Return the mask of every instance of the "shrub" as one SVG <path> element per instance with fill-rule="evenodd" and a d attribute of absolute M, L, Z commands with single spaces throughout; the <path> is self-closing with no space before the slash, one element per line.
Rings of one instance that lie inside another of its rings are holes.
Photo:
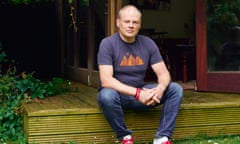
<path fill-rule="evenodd" d="M 0 48 L 0 124 L 1 122 L 0 129 L 0 143 L 3 143 L 7 141 L 25 141 L 26 139 L 23 132 L 22 127 L 22 104 L 30 101 L 35 98 L 42 98 L 59 94 L 63 93 L 69 90 L 70 81 L 65 81 L 60 78 L 54 78 L 47 82 L 42 82 L 41 80 L 34 78 L 33 73 L 27 74 L 23 72 L 19 74 L 16 73 L 16 67 L 9 67 L 5 70 L 2 69 L 3 64 L 9 62 L 6 59 L 6 53 Z"/>

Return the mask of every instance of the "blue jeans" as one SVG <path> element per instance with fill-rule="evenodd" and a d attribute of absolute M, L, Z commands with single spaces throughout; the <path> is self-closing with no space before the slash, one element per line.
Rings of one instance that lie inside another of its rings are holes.
<path fill-rule="evenodd" d="M 114 131 L 116 132 L 117 138 L 121 140 L 124 136 L 131 134 L 132 134 L 132 131 L 128 130 L 125 123 L 124 118 L 124 109 L 140 110 L 142 109 L 143 110 L 148 109 L 153 107 L 155 106 L 147 106 L 143 104 L 136 100 L 133 96 L 129 96 L 121 94 L 114 90 L 109 88 L 103 88 L 99 90 L 98 95 L 98 101 L 99 105 L 101 108 L 106 119 Z M 156 133 L 156 137 L 166 136 L 170 138 L 171 138 L 174 129 L 176 124 L 176 120 L 179 110 L 182 99 L 183 91 L 182 87 L 178 84 L 173 82 L 171 82 L 165 91 L 160 104 L 163 104 L 161 119 Z M 147 84 L 143 87 L 148 88 L 152 88 L 157 86 L 157 84 Z"/>

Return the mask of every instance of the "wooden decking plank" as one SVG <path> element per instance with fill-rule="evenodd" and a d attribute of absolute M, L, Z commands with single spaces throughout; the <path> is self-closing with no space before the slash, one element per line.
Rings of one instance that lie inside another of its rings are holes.
<path fill-rule="evenodd" d="M 173 138 L 178 139 L 180 139 L 194 137 L 197 135 L 202 134 L 207 134 L 209 136 L 233 135 L 239 134 L 240 129 L 240 125 L 238 124 L 232 124 L 230 125 L 223 125 L 207 126 L 189 127 L 179 128 L 178 126 L 175 130 L 173 136 Z"/>
<path fill-rule="evenodd" d="M 97 92 L 96 88 L 89 87 L 81 84 L 79 85 L 73 85 L 78 87 L 76 91 L 57 96 L 48 97 L 42 100 L 34 101 L 31 103 L 25 104 L 24 126 L 29 142 L 45 143 L 54 142 L 64 142 L 75 141 L 81 143 L 87 143 L 91 141 L 90 143 L 106 143 L 106 141 L 112 142 L 116 141 L 115 135 L 103 116 L 103 115 L 97 104 Z M 205 133 L 209 135 L 230 134 L 239 134 L 240 128 L 240 109 L 239 111 L 240 103 L 240 94 L 231 94 L 227 95 L 223 93 L 202 93 L 185 91 L 179 114 L 177 121 L 176 129 L 172 138 L 178 138 L 191 137 L 201 133 Z M 133 130 L 139 141 L 144 142 L 150 142 L 155 132 L 159 121 L 161 106 L 160 106 L 149 111 L 142 111 L 141 114 L 130 111 L 125 111 L 126 123 L 129 129 Z"/>
<path fill-rule="evenodd" d="M 105 144 L 106 142 L 109 143 L 113 143 L 117 141 L 113 132 L 102 132 L 100 133 L 96 132 L 94 133 L 84 133 L 78 134 L 80 133 L 73 134 L 53 135 L 44 135 L 40 137 L 38 136 L 34 136 L 30 137 L 30 141 L 34 142 L 35 141 L 36 141 L 42 144 L 44 143 L 57 142 L 64 142 L 69 143 L 67 142 L 73 141 L 77 142 L 80 144 L 84 143 L 88 144 L 97 143 Z M 214 136 L 218 135 L 218 136 L 222 135 L 226 135 L 227 134 L 223 132 L 228 130 L 229 134 L 239 134 L 240 129 L 239 129 L 238 125 L 230 125 L 226 126 L 222 125 L 223 126 L 203 127 L 198 127 L 180 128 L 176 128 L 176 129 L 173 135 L 173 138 L 176 139 L 191 138 L 196 136 L 197 135 L 202 134 L 206 134 L 206 133 L 210 136 Z M 147 142 L 152 141 L 152 139 L 155 133 L 155 129 L 150 129 L 152 130 L 144 130 L 134 131 L 134 134 L 136 141 Z"/>
<path fill-rule="evenodd" d="M 66 108 L 79 107 L 79 108 L 83 107 L 87 107 L 89 105 L 84 102 L 86 101 L 79 101 L 77 97 L 70 93 L 69 94 L 61 95 L 59 96 L 66 102 L 67 102 L 68 105 L 65 105 Z"/>
<path fill-rule="evenodd" d="M 215 124 L 224 124 L 235 123 L 239 123 L 240 116 L 240 112 L 238 107 L 234 107 L 236 108 L 220 108 L 204 109 L 186 110 L 181 110 L 178 117 L 178 125 L 185 126 L 197 125 L 201 125 Z M 233 116 L 234 114 L 234 118 Z"/>
<path fill-rule="evenodd" d="M 35 136 L 31 137 L 29 140 L 33 142 L 36 141 L 40 144 L 59 143 L 64 143 L 62 142 L 68 143 L 72 141 L 73 142 L 79 142 L 76 144 L 102 144 L 100 143 L 104 144 L 107 140 L 109 143 L 107 144 L 115 143 L 113 142 L 117 141 L 115 137 L 113 132 L 107 132 L 105 133 L 94 133 L 88 134 L 90 133 L 80 134 L 74 134 L 56 135 L 45 135 L 40 138 L 41 137 Z M 92 142 L 89 142 L 90 141 Z"/>
<path fill-rule="evenodd" d="M 80 133 L 96 131 L 100 131 L 103 129 L 107 129 L 111 130 L 105 120 L 102 114 L 87 114 L 85 115 L 69 115 L 63 116 L 47 117 L 49 116 L 43 117 L 37 117 L 29 118 L 29 124 L 32 126 L 29 129 L 30 132 L 41 135 L 38 132 L 38 131 L 50 134 L 60 134 L 57 132 L 64 132 L 60 129 L 65 129 L 65 133 L 78 132 Z M 240 116 L 238 108 L 234 110 L 215 109 L 209 110 L 202 111 L 204 110 L 193 110 L 195 111 L 187 110 L 181 111 L 177 120 L 177 125 L 180 127 L 189 127 L 193 126 L 197 127 L 204 126 L 227 125 L 232 124 L 240 124 L 239 121 Z M 142 129 L 156 128 L 157 127 L 160 115 L 160 112 L 156 111 L 148 111 L 140 115 L 132 112 L 126 113 L 126 122 L 129 128 L 131 128 L 135 130 Z M 149 119 L 146 119 L 146 117 L 151 117 L 151 123 L 149 123 Z M 233 119 L 232 115 L 236 115 Z M 140 125 L 142 127 L 137 127 Z M 46 127 L 46 123 L 48 124 Z M 221 121 L 218 120 L 221 119 Z M 91 124 L 94 123 L 94 125 Z"/>
<path fill-rule="evenodd" d="M 88 107 L 88 105 L 70 105 L 70 107 L 67 107 L 67 105 L 55 105 L 55 106 L 50 108 L 46 108 L 44 104 L 35 103 L 32 103 L 25 105 L 25 110 L 28 112 L 29 116 L 33 115 L 37 116 L 36 115 L 38 112 L 40 115 L 44 113 L 49 113 L 50 116 L 50 111 L 54 112 L 55 111 L 61 111 L 63 110 L 67 112 L 68 111 L 77 111 L 85 113 L 85 112 L 98 113 L 100 112 L 99 108 L 97 106 L 94 108 Z M 216 103 L 204 104 L 183 104 L 181 105 L 181 109 L 188 109 L 211 108 L 231 107 L 240 107 L 239 103 L 228 103 L 224 102 L 226 103 L 222 103 L 214 104 Z M 53 112 L 52 114 L 54 114 Z"/>
<path fill-rule="evenodd" d="M 103 120 L 103 116 L 99 115 L 100 116 L 92 115 L 86 115 L 82 116 L 74 115 L 70 115 L 66 116 L 62 116 L 46 117 L 38 117 L 30 118 L 28 122 L 31 127 L 30 126 L 28 130 L 31 134 L 30 135 L 58 134 L 67 133 L 79 133 L 92 132 L 105 131 L 107 130 L 112 131 L 108 124 L 107 124 L 105 120 Z M 64 129 L 64 131 L 61 130 Z"/>
<path fill-rule="evenodd" d="M 80 84 L 79 84 L 75 87 L 78 87 L 78 91 L 69 93 L 62 95 L 50 97 L 45 98 L 44 100 L 40 100 L 39 102 L 32 102 L 36 104 L 29 104 L 29 106 L 26 106 L 26 110 L 29 112 L 46 109 L 50 109 L 63 108 L 70 108 L 74 107 L 81 108 L 98 108 L 97 99 L 97 89 Z M 183 102 L 181 108 L 186 108 L 191 107 L 189 108 L 198 107 L 196 108 L 203 107 L 213 107 L 232 106 L 239 106 L 240 108 L 240 94 L 228 94 L 226 97 L 226 94 L 220 93 L 213 94 L 211 93 L 207 93 L 193 92 L 185 91 L 184 93 Z M 75 83 L 74 86 L 76 85 Z"/>
<path fill-rule="evenodd" d="M 84 102 L 87 106 L 87 107 L 92 108 L 97 108 L 98 106 L 97 99 L 97 95 L 85 95 L 81 97 L 76 95 L 78 94 L 77 93 L 73 93 L 74 97 L 75 96 L 77 100 Z"/>

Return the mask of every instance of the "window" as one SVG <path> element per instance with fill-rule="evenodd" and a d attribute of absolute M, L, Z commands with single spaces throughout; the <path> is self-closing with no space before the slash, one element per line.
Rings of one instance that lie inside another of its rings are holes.
<path fill-rule="evenodd" d="M 240 7 L 239 9 L 240 0 L 230 1 L 218 1 L 207 1 L 207 48 L 208 70 L 211 71 L 240 71 Z"/>
<path fill-rule="evenodd" d="M 237 6 L 240 4 L 240 0 L 230 1 L 225 0 L 221 1 L 215 0 L 210 1 L 206 0 L 196 0 L 196 27 L 197 65 L 197 89 L 200 91 L 206 91 L 229 92 L 240 92 L 239 86 L 240 84 L 239 58 L 239 52 L 238 48 L 233 48 L 234 52 L 229 52 L 223 49 L 225 48 L 236 44 L 229 43 L 233 39 L 237 39 L 240 10 Z"/>

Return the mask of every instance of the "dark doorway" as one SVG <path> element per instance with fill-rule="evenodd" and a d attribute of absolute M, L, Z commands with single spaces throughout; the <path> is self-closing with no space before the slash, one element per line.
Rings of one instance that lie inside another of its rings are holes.
<path fill-rule="evenodd" d="M 2 42 L 3 48 L 7 52 L 8 57 L 15 60 L 17 65 L 17 71 L 20 72 L 24 71 L 29 73 L 34 71 L 34 76 L 41 79 L 47 79 L 56 76 L 60 76 L 60 49 L 58 46 L 58 33 L 57 16 L 56 12 L 55 3 L 51 2 L 46 3 L 42 2 L 36 4 L 30 4 L 26 5 L 22 4 L 19 5 L 3 4 L 0 5 L 0 20 L 1 18 L 0 27 L 0 41 Z"/>

